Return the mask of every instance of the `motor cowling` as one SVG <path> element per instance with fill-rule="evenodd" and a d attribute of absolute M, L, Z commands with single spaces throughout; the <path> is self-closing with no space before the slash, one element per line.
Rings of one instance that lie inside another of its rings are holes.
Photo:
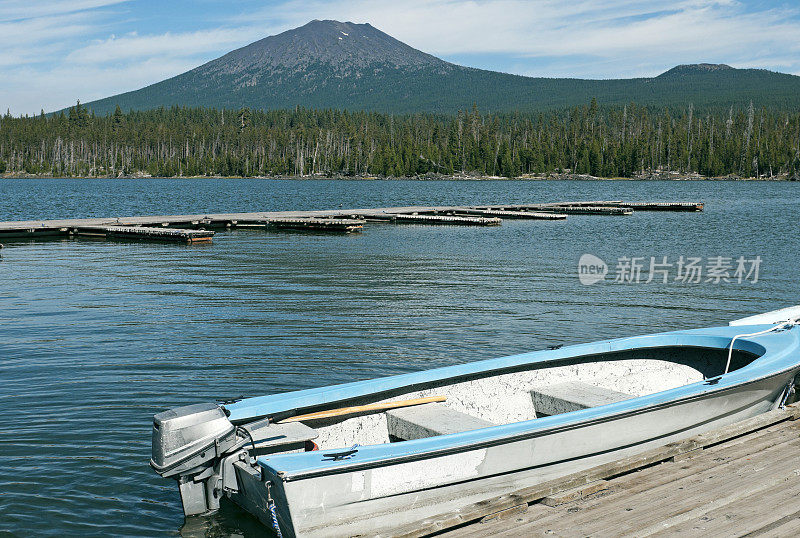
<path fill-rule="evenodd" d="M 155 415 L 153 422 L 151 467 L 163 477 L 173 477 L 178 480 L 185 515 L 198 514 L 218 507 L 218 489 L 220 458 L 241 443 L 237 436 L 235 427 L 228 419 L 222 408 L 215 404 L 195 404 L 169 410 Z"/>
<path fill-rule="evenodd" d="M 155 415 L 153 421 L 151 466 L 163 477 L 185 474 L 195 468 L 212 461 L 230 449 L 236 442 L 235 428 L 230 422 L 220 406 L 206 403 L 190 405 L 169 410 Z"/>

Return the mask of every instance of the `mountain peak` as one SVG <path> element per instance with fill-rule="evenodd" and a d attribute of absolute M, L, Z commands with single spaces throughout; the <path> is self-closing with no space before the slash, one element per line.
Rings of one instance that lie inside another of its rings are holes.
<path fill-rule="evenodd" d="M 366 23 L 343 22 L 334 20 L 313 20 L 303 26 L 272 36 L 267 37 L 229 53 L 196 69 L 208 74 L 255 76 L 256 84 L 260 75 L 282 72 L 295 73 L 305 70 L 310 66 L 328 65 L 336 76 L 359 76 L 361 70 L 373 67 L 383 68 L 390 67 L 434 67 L 440 69 L 453 68 L 451 64 L 413 48 Z"/>
<path fill-rule="evenodd" d="M 304 25 L 277 35 L 290 34 L 307 39 L 311 39 L 323 37 L 332 38 L 336 39 L 358 34 L 367 35 L 374 33 L 383 34 L 368 23 L 359 24 L 348 21 L 344 22 L 335 20 L 324 20 L 314 19 Z"/>
<path fill-rule="evenodd" d="M 292 31 L 306 29 L 321 29 L 330 28 L 336 30 L 342 30 L 362 28 L 374 28 L 368 23 L 354 23 L 351 21 L 340 21 L 329 19 L 314 19 L 304 25 L 288 31 Z"/>

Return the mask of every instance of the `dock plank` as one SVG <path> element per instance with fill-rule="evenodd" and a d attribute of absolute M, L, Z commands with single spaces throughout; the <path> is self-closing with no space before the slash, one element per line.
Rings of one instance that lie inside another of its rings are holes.
<path fill-rule="evenodd" d="M 483 538 L 487 536 L 491 536 L 495 533 L 499 533 L 507 532 L 520 527 L 523 524 L 530 526 L 533 522 L 551 515 L 553 508 L 537 503 L 528 506 L 527 510 L 523 511 L 519 510 L 509 517 L 496 519 L 487 517 L 479 522 L 453 530 L 445 532 L 440 536 L 464 538 Z"/>
<path fill-rule="evenodd" d="M 723 477 L 735 474 L 731 470 L 748 463 L 754 453 L 785 452 L 784 443 L 797 443 L 799 429 L 793 428 L 788 432 L 786 428 L 761 436 L 761 441 L 750 446 L 738 444 L 738 449 L 724 453 L 729 448 L 723 444 L 719 450 L 704 454 L 705 459 L 696 458 L 690 462 L 666 463 L 610 480 L 607 487 L 613 492 L 610 496 L 560 506 L 545 514 L 537 514 L 535 525 L 561 529 L 568 527 L 588 533 L 610 530 L 612 525 L 620 523 L 615 518 L 619 515 L 623 525 L 629 524 L 637 515 L 636 510 L 644 507 L 643 517 L 648 518 L 658 515 L 646 508 L 652 503 L 660 504 L 665 503 L 667 512 L 676 506 L 679 511 L 691 500 L 688 494 L 693 489 L 686 482 L 702 477 L 703 473 Z M 663 496 L 670 491 L 678 492 L 666 501 Z M 591 525 L 602 519 L 602 525 L 599 530 Z M 523 521 L 517 521 L 520 525 L 532 523 L 523 515 Z M 618 529 L 621 534 L 626 533 Z"/>
<path fill-rule="evenodd" d="M 755 432 L 779 423 L 792 423 L 800 414 L 800 407 L 793 405 L 756 416 L 726 427 L 701 434 L 638 454 L 570 475 L 465 506 L 450 513 L 435 516 L 398 528 L 392 534 L 396 536 L 423 536 L 466 525 L 479 520 L 487 515 L 516 506 L 523 502 L 536 502 L 547 496 L 601 479 L 607 479 L 615 477 L 664 462 L 676 455 L 681 454 L 704 447 L 708 447 Z"/>
<path fill-rule="evenodd" d="M 783 526 L 800 517 L 800 477 L 793 472 L 784 479 L 777 481 L 769 487 L 757 486 L 749 488 L 736 497 L 730 496 L 730 502 L 719 501 L 718 507 L 687 517 L 681 524 L 673 525 L 668 521 L 659 524 L 663 527 L 650 535 L 659 536 L 690 535 L 709 537 L 723 537 L 753 533 L 763 533 Z"/>
<path fill-rule="evenodd" d="M 749 532 L 746 536 L 796 536 L 800 534 L 800 510 L 797 511 L 763 527 L 754 531 Z M 798 506 L 798 498 L 789 499 L 789 505 Z"/>
<path fill-rule="evenodd" d="M 732 529 L 743 529 L 738 534 L 782 527 L 789 529 L 800 524 L 795 514 L 800 493 L 800 464 L 796 456 L 800 445 L 800 424 L 791 420 L 741 435 L 741 425 L 733 425 L 737 435 L 727 441 L 710 446 L 691 459 L 673 463 L 667 462 L 608 480 L 610 489 L 594 497 L 583 498 L 556 508 L 548 508 L 538 503 L 508 521 L 493 520 L 454 529 L 444 534 L 452 536 L 553 534 L 559 536 L 586 536 L 590 535 L 641 536 L 692 533 L 702 526 L 702 534 L 709 536 L 730 536 Z M 775 511 L 776 502 L 789 507 Z"/>
<path fill-rule="evenodd" d="M 637 495 L 612 495 L 605 498 L 591 509 L 583 509 L 560 518 L 559 525 L 589 533 L 601 532 L 616 535 L 629 535 L 646 536 L 704 514 L 712 509 L 740 499 L 749 494 L 768 490 L 783 482 L 796 466 L 795 452 L 800 446 L 800 440 L 792 440 L 784 446 L 778 445 L 762 452 L 772 457 L 771 465 L 765 465 L 762 460 L 755 462 L 744 460 L 723 468 L 704 469 L 699 463 L 695 466 L 696 472 L 690 475 L 641 492 Z"/>
<path fill-rule="evenodd" d="M 799 435 L 795 429 L 787 428 L 782 425 L 779 429 L 770 429 L 707 448 L 692 451 L 693 458 L 662 463 L 665 467 L 661 468 L 662 472 L 635 472 L 613 479 L 614 487 L 618 490 L 624 490 L 629 494 L 635 494 L 690 476 L 700 468 L 708 469 L 720 467 L 724 465 L 735 465 L 739 460 L 748 458 L 755 452 L 759 452 L 795 439 Z"/>

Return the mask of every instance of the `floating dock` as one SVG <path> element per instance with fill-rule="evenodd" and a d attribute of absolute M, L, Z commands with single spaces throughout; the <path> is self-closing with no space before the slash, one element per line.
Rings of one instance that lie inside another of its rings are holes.
<path fill-rule="evenodd" d="M 214 231 L 186 229 L 141 227 L 129 226 L 81 226 L 70 230 L 73 235 L 89 237 L 155 241 L 194 243 L 199 242 L 211 242 Z"/>
<path fill-rule="evenodd" d="M 110 239 L 172 241 L 191 243 L 212 241 L 213 229 L 256 228 L 275 230 L 344 233 L 361 232 L 367 222 L 383 222 L 397 224 L 499 226 L 503 219 L 564 220 L 570 215 L 623 216 L 630 215 L 635 211 L 703 211 L 704 203 L 690 202 L 662 202 L 579 201 L 571 202 L 467 206 L 417 206 L 362 209 L 234 213 L 195 215 L 181 215 L 70 219 L 0 222 L 0 240 L 28 240 L 85 237 L 96 237 Z"/>
<path fill-rule="evenodd" d="M 560 202 L 541 204 L 542 206 L 553 207 L 576 207 L 585 206 L 608 207 L 622 207 L 644 211 L 666 211 L 689 212 L 696 212 L 704 210 L 704 203 L 700 202 L 635 202 L 613 201 L 581 201 L 577 202 Z"/>
<path fill-rule="evenodd" d="M 626 207 L 596 206 L 587 206 L 554 206 L 551 208 L 542 208 L 538 211 L 550 211 L 567 214 L 581 214 L 614 215 L 629 215 L 633 214 L 633 209 Z"/>
<path fill-rule="evenodd" d="M 507 210 L 485 209 L 474 209 L 466 208 L 456 212 L 471 215 L 478 215 L 490 217 L 513 219 L 540 220 L 562 220 L 567 218 L 567 214 L 552 212 L 511 211 Z"/>
<path fill-rule="evenodd" d="M 266 221 L 269 226 L 279 229 L 283 229 L 330 232 L 342 232 L 346 233 L 361 232 L 366 221 L 362 219 L 342 219 L 336 218 L 328 219 L 312 217 L 310 218 L 273 218 Z"/>
<path fill-rule="evenodd" d="M 581 472 L 464 507 L 455 512 L 417 522 L 397 529 L 393 536 L 416 537 L 434 534 L 451 537 L 504 536 L 670 536 L 687 534 L 697 536 L 792 536 L 800 533 L 800 419 L 800 404 L 796 403 L 728 426 Z"/>
<path fill-rule="evenodd" d="M 494 217 L 490 218 L 484 217 L 468 217 L 440 215 L 412 214 L 396 214 L 392 216 L 391 220 L 397 222 L 419 223 L 426 224 L 462 225 L 485 226 L 496 226 L 502 224 L 502 219 Z"/>
<path fill-rule="evenodd" d="M 486 210 L 543 213 L 550 213 L 567 215 L 572 214 L 605 215 L 629 215 L 633 214 L 633 209 L 626 206 L 575 204 L 543 204 L 539 205 L 488 206 Z"/>
<path fill-rule="evenodd" d="M 617 205 L 631 208 L 631 209 L 643 211 L 661 211 L 698 212 L 704 210 L 704 203 L 698 202 L 658 202 L 654 203 L 646 202 L 630 202 Z M 608 202 L 606 203 L 615 204 L 612 202 Z"/>

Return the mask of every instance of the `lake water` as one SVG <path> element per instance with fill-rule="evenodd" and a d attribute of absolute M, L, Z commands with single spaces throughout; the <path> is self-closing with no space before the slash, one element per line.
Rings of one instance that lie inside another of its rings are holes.
<path fill-rule="evenodd" d="M 800 183 L 695 182 L 368 181 L 176 180 L 4 180 L 0 181 L 0 220 L 275 210 L 616 199 L 635 201 L 686 200 L 707 203 L 703 213 L 637 212 L 629 217 L 571 216 L 565 221 L 509 221 L 491 228 L 370 224 L 361 235 L 332 236 L 240 230 L 217 234 L 211 246 L 85 241 L 6 243 L 0 262 L 0 467 L 0 530 L 18 535 L 255 536 L 265 532 L 250 516 L 228 504 L 217 514 L 184 522 L 175 482 L 159 478 L 149 467 L 151 415 L 170 407 L 247 395 L 260 395 L 425 369 L 565 344 L 660 331 L 724 324 L 730 319 L 798 303 Z M 702 258 L 703 265 L 716 256 L 762 260 L 757 281 L 688 283 L 675 280 L 677 269 L 670 269 L 669 282 L 645 282 L 651 256 L 674 264 L 680 256 Z M 576 264 L 584 252 L 606 260 L 611 271 L 605 282 L 586 287 L 579 282 Z M 646 266 L 640 282 L 612 282 L 621 257 L 642 257 Z"/>

